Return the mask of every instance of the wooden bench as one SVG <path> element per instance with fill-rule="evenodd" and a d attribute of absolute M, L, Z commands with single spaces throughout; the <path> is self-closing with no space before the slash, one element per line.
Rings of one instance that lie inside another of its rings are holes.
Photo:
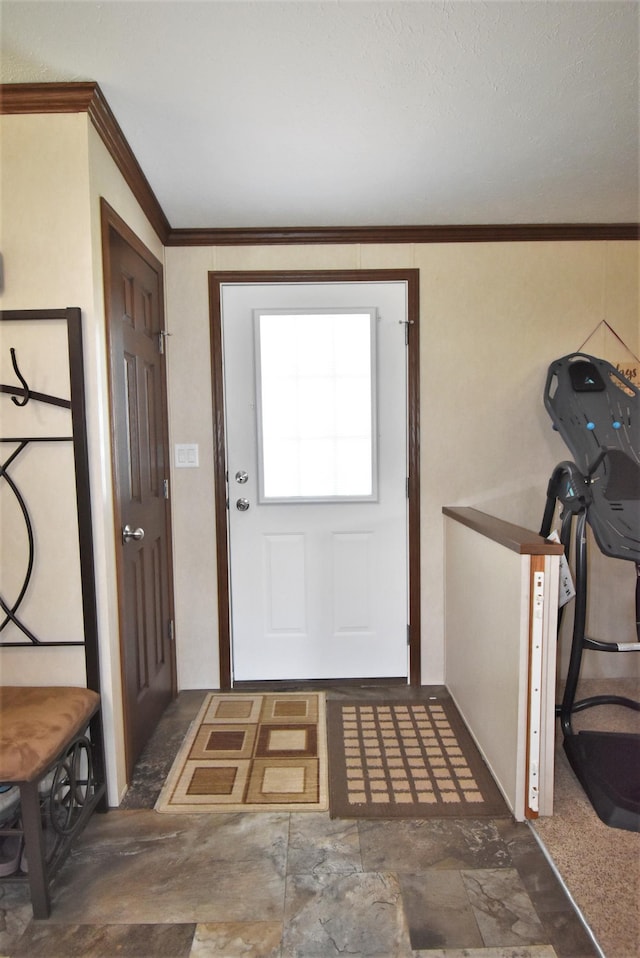
<path fill-rule="evenodd" d="M 98 806 L 104 808 L 105 785 L 101 759 L 96 761 L 95 748 L 87 734 L 91 722 L 97 720 L 101 697 L 95 692 L 85 688 L 67 687 L 0 687 L 0 783 L 20 786 L 20 821 L 15 833 L 24 835 L 24 865 L 28 875 L 34 919 L 48 918 L 51 910 L 50 886 L 56 872 L 68 854 L 73 840 L 84 827 L 92 811 Z"/>

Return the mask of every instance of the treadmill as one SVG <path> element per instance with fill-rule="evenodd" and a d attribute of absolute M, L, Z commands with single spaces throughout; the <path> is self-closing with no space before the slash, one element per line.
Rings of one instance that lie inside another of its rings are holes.
<path fill-rule="evenodd" d="M 599 695 L 575 701 L 584 650 L 618 654 L 640 652 L 640 452 L 639 389 L 608 362 L 583 353 L 574 353 L 552 362 L 548 370 L 544 398 L 545 408 L 574 458 L 558 464 L 549 481 L 545 511 L 540 532 L 545 538 L 550 534 L 556 506 L 560 502 L 560 537 L 567 560 L 570 556 L 572 536 L 575 541 L 574 563 L 575 605 L 571 652 L 564 695 L 556 710 L 561 725 L 564 749 L 572 768 L 600 819 L 611 827 L 640 832 L 640 735 L 600 731 L 573 731 L 572 714 L 599 705 L 615 705 L 640 711 L 640 702 L 619 695 Z M 636 642 L 603 642 L 585 634 L 588 583 L 586 523 L 590 525 L 596 544 L 605 555 L 636 563 Z"/>

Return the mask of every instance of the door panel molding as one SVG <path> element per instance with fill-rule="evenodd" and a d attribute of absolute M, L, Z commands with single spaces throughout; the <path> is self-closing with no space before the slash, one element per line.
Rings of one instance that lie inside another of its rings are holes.
<path fill-rule="evenodd" d="M 216 521 L 216 552 L 218 579 L 219 656 L 220 688 L 229 690 L 232 685 L 231 662 L 231 628 L 229 590 L 229 548 L 227 520 L 225 411 L 224 403 L 221 290 L 225 284 L 275 284 L 405 282 L 407 286 L 408 338 L 407 376 L 408 512 L 409 653 L 409 683 L 418 686 L 421 681 L 420 536 L 419 385 L 419 269 L 398 270 L 249 271 L 209 272 L 210 339 L 211 353 L 215 517 Z"/>

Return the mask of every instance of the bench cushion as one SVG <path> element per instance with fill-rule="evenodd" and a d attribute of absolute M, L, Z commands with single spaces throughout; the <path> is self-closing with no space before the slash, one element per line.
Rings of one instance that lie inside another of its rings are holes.
<path fill-rule="evenodd" d="M 17 783 L 31 781 L 40 777 L 66 746 L 76 735 L 84 730 L 99 704 L 99 695 L 92 690 L 74 687 L 23 687 L 5 686 L 0 688 L 0 783 Z"/>

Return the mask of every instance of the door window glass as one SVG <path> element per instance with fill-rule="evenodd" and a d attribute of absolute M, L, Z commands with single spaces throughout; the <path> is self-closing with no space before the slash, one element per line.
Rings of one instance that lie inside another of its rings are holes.
<path fill-rule="evenodd" d="M 346 309 L 342 310 L 255 310 L 254 315 L 255 330 L 257 431 L 259 452 L 259 497 L 261 502 L 363 500 L 376 499 L 375 309 Z"/>

